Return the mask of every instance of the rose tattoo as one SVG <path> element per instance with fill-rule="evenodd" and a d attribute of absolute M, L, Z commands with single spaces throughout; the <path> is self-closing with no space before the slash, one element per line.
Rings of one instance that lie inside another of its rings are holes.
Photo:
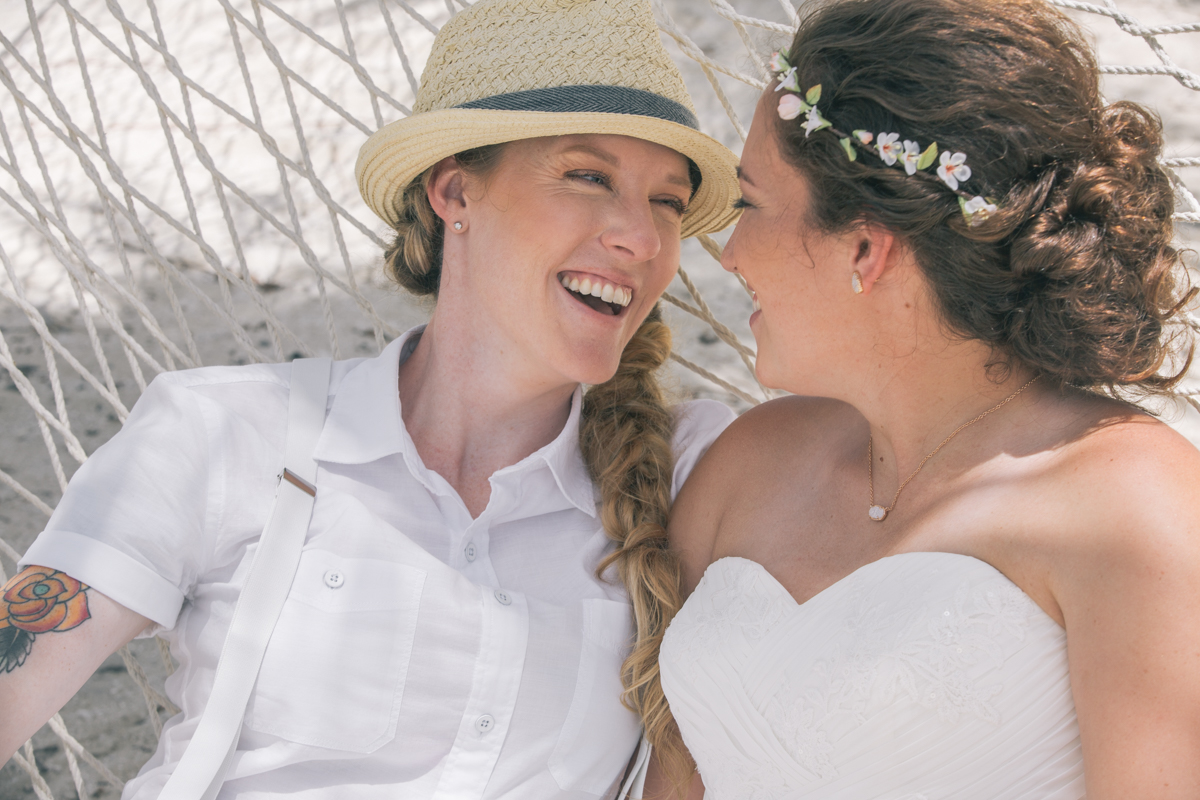
<path fill-rule="evenodd" d="M 34 638 L 41 633 L 67 631 L 77 626 L 90 617 L 86 592 L 89 587 L 62 572 L 39 566 L 29 566 L 9 581 L 0 592 L 0 672 L 10 672 L 23 664 L 31 651 Z"/>

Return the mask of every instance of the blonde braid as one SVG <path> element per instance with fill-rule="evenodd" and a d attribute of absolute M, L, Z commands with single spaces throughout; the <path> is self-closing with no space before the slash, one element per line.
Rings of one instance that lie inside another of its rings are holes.
<path fill-rule="evenodd" d="M 672 451 L 674 416 L 666 405 L 656 374 L 671 352 L 671 333 L 656 305 L 625 348 L 616 375 L 604 384 L 593 386 L 584 397 L 580 433 L 581 450 L 593 482 L 599 487 L 602 499 L 601 519 L 608 535 L 618 546 L 600 565 L 598 573 L 615 563 L 632 603 L 636 625 L 636 642 L 622 668 L 623 702 L 642 717 L 646 738 L 677 787 L 691 774 L 693 767 L 660 684 L 658 657 L 664 630 L 681 605 L 679 563 L 668 547 L 666 525 L 670 507 L 674 460 Z"/>
<path fill-rule="evenodd" d="M 417 296 L 437 295 L 440 282 L 444 236 L 444 223 L 437 215 L 428 199 L 428 187 L 434 170 L 430 167 L 406 186 L 397 199 L 397 217 L 399 221 L 394 228 L 396 235 L 391 245 L 384 250 L 384 264 L 386 275 Z M 454 156 L 463 171 L 484 179 L 498 164 L 504 148 L 503 143 L 467 150 Z"/>
<path fill-rule="evenodd" d="M 395 227 L 396 237 L 383 254 L 386 275 L 417 296 L 436 295 L 440 278 L 444 225 L 431 206 L 427 192 L 432 169 L 428 169 L 408 184 L 398 198 L 398 222 Z"/>

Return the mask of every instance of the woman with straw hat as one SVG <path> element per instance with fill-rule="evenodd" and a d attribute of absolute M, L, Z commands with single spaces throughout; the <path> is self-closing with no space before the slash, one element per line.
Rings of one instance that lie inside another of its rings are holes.
<path fill-rule="evenodd" d="M 157 751 L 124 797 L 606 797 L 614 794 L 639 737 L 639 710 L 657 736 L 667 715 L 657 680 L 657 642 L 678 598 L 664 531 L 668 504 L 685 475 L 733 414 L 711 401 L 668 410 L 654 376 L 671 344 L 656 303 L 677 269 L 680 237 L 717 230 L 731 222 L 735 158 L 700 132 L 681 78 L 662 46 L 647 2 L 624 0 L 489 0 L 454 17 L 437 36 L 412 116 L 381 129 L 364 144 L 356 167 L 363 198 L 397 233 L 385 259 L 389 274 L 410 291 L 438 298 L 430 323 L 405 333 L 374 359 L 206 369 L 161 375 L 143 395 L 123 430 L 82 467 L 0 602 L 0 757 L 6 757 L 65 702 L 104 658 L 135 635 L 162 634 L 179 663 L 166 692 L 183 711 L 166 723 Z"/>
<path fill-rule="evenodd" d="M 771 65 L 778 75 L 759 101 L 740 164 L 744 212 L 723 253 L 723 264 L 752 287 L 759 380 L 794 393 L 749 411 L 724 432 L 689 479 L 672 512 L 670 538 L 679 548 L 687 599 L 662 640 L 661 682 L 708 798 L 951 800 L 1191 800 L 1200 796 L 1200 455 L 1183 436 L 1121 398 L 1162 395 L 1184 376 L 1194 348 L 1180 312 L 1195 295 L 1172 237 L 1173 192 L 1158 117 L 1136 103 L 1103 101 L 1095 58 L 1077 26 L 1045 0 L 844 0 L 814 9 Z M 677 748 L 657 751 L 672 778 L 692 780 L 693 763 Z"/>

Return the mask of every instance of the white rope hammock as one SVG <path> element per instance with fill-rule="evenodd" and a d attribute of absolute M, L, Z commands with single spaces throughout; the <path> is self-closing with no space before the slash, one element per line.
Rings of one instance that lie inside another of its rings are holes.
<path fill-rule="evenodd" d="M 352 175 L 356 148 L 371 131 L 409 112 L 425 57 L 439 26 L 468 0 L 213 0 L 175 4 L 151 0 L 22 0 L 0 0 L 0 381 L 0 455 L 0 583 L 44 522 L 75 469 L 114 431 L 154 374 L 209 364 L 281 361 L 295 354 L 372 355 L 425 312 L 384 284 L 379 267 L 386 229 L 361 203 Z M 708 132 L 739 149 L 754 96 L 767 84 L 763 54 L 788 38 L 798 17 L 790 0 L 653 0 L 663 32 L 674 42 Z M 716 317 L 745 320 L 750 304 L 734 278 L 714 267 L 722 245 L 710 236 L 685 245 L 679 280 L 665 300 L 679 311 L 672 324 L 689 332 L 673 355 L 686 389 L 746 405 L 769 396 L 753 377 L 754 352 L 744 323 L 737 333 Z M 1163 44 L 1200 44 L 1200 22 L 1146 26 L 1114 4 L 1055 0 L 1096 26 L 1113 25 L 1149 46 L 1145 64 L 1104 66 L 1104 73 L 1169 83 L 1184 109 L 1195 106 L 1200 76 L 1175 62 Z M 37 798 L 115 796 L 131 773 L 116 775 L 55 717 L 47 727 L 59 746 L 39 763 L 32 740 L 14 758 Z M 121 652 L 126 670 L 140 688 L 155 736 L 174 708 L 147 677 L 142 665 L 127 647 Z M 1200 224 L 1200 201 L 1176 174 L 1179 222 Z M 1200 145 L 1165 160 L 1172 170 L 1200 168 Z M 27 458 L 30 438 L 44 445 L 44 458 Z M 155 672 L 171 672 L 170 658 L 163 647 Z"/>

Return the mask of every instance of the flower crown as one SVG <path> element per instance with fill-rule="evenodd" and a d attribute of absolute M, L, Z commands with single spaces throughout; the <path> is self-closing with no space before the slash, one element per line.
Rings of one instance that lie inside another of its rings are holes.
<path fill-rule="evenodd" d="M 821 84 L 816 85 L 803 92 L 799 86 L 796 67 L 790 65 L 787 50 L 782 50 L 773 54 L 769 63 L 771 70 L 778 75 L 779 81 L 774 91 L 786 90 L 795 94 L 783 94 L 778 104 L 778 115 L 785 120 L 792 120 L 805 113 L 805 137 L 816 131 L 827 129 L 838 137 L 842 147 L 850 161 L 857 161 L 857 148 L 879 157 L 888 166 L 901 164 L 909 176 L 919 171 L 928 169 L 940 157 L 936 141 L 923 150 L 916 141 L 908 140 L 901 141 L 898 133 L 881 133 L 877 136 L 865 130 L 854 130 L 851 136 L 841 132 L 822 116 L 817 106 L 821 96 Z M 979 225 L 998 210 L 996 204 L 981 196 L 974 196 L 960 189 L 959 185 L 970 178 L 972 171 L 966 164 L 967 154 L 942 152 L 936 174 L 958 197 L 960 208 L 968 224 L 972 226 Z"/>

